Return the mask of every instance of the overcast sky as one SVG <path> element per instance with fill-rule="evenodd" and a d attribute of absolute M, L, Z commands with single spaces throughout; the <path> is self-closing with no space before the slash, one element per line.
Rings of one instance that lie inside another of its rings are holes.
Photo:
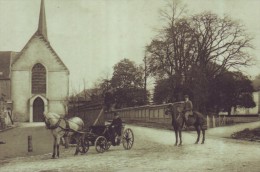
<path fill-rule="evenodd" d="M 167 4 L 167 0 L 45 0 L 45 7 L 47 20 L 48 36 L 50 43 L 60 57 L 69 69 L 70 73 L 71 90 L 79 90 L 79 85 L 83 84 L 83 78 L 85 78 L 88 87 L 91 87 L 98 78 L 112 75 L 113 70 L 113 66 L 123 58 L 128 58 L 134 61 L 138 64 L 142 63 L 142 59 L 144 56 L 144 48 L 156 34 L 155 29 L 160 28 L 162 21 L 160 20 L 158 11 L 163 8 Z M 40 0 L 0 0 L 0 51 L 20 51 L 37 29 L 38 23 L 40 4 Z M 220 15 L 229 14 L 234 20 L 240 20 L 246 27 L 251 35 L 255 37 L 254 44 L 255 48 L 251 53 L 257 58 L 256 65 L 245 70 L 246 74 L 253 77 L 260 73 L 260 0 L 182 0 L 182 4 L 187 4 L 188 13 L 193 14 L 205 11 L 211 11 Z"/>

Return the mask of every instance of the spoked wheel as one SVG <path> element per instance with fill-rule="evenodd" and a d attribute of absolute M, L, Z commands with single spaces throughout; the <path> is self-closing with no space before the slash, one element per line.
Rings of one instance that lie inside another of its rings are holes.
<path fill-rule="evenodd" d="M 134 143 L 134 135 L 132 130 L 128 128 L 129 129 L 127 129 L 123 132 L 123 136 L 122 140 L 123 146 L 126 150 L 130 150 L 132 147 Z"/>
<path fill-rule="evenodd" d="M 107 151 L 106 147 L 107 149 L 107 141 L 105 137 L 101 136 L 99 136 L 95 141 L 95 145 L 96 151 L 99 153 L 103 153 L 106 149 Z"/>
<path fill-rule="evenodd" d="M 110 146 L 111 148 L 112 143 L 109 141 L 107 142 L 106 151 L 109 150 Z"/>
<path fill-rule="evenodd" d="M 80 141 L 78 143 L 78 152 L 83 153 L 87 153 L 89 149 L 89 140 L 85 138 L 84 138 L 80 139 Z"/>

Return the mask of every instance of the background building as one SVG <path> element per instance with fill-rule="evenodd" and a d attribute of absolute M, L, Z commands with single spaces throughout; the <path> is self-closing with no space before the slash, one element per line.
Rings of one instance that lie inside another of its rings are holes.
<path fill-rule="evenodd" d="M 69 71 L 68 69 L 51 46 L 48 40 L 44 1 L 42 0 L 41 3 L 38 29 L 20 52 L 0 52 L 0 93 L 4 99 L 12 105 L 12 113 L 15 121 L 27 121 L 34 122 L 43 121 L 43 111 L 51 111 L 63 115 L 67 113 L 67 98 L 69 94 Z"/>

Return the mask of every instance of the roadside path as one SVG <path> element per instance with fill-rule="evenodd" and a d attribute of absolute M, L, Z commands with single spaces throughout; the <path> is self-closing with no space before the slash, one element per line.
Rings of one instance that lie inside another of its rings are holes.
<path fill-rule="evenodd" d="M 222 172 L 232 171 L 241 172 L 260 172 L 260 147 L 259 143 L 255 142 L 242 141 L 229 139 L 221 139 L 213 137 L 207 138 L 204 145 L 199 144 L 195 146 L 196 134 L 185 132 L 183 134 L 183 146 L 173 146 L 174 142 L 174 132 L 167 130 L 141 127 L 130 125 L 126 125 L 134 131 L 135 137 L 135 142 L 133 148 L 128 151 L 124 150 L 122 146 L 112 147 L 109 151 L 99 155 L 92 146 L 86 155 L 72 156 L 76 148 L 61 149 L 61 157 L 58 159 L 50 159 L 51 155 L 51 146 L 47 154 L 32 156 L 12 158 L 0 161 L 0 171 L 3 172 L 24 172 L 36 171 L 41 172 L 53 172 L 60 171 L 64 172 L 81 171 L 91 171 L 104 172 L 121 171 L 126 172 L 134 171 L 139 172 L 143 171 L 147 172 L 160 171 L 167 172 L 173 171 L 178 172 L 182 171 L 197 172 L 205 171 Z M 41 132 L 42 141 L 51 145 L 50 137 L 48 133 L 43 133 L 43 126 L 36 126 L 31 128 L 36 133 Z M 17 128 L 12 131 L 18 130 L 22 128 Z M 36 147 L 34 150 L 38 151 Z M 210 128 L 207 132 L 210 132 Z M 29 127 L 24 127 L 28 129 Z M 0 151 L 2 150 L 0 146 Z"/>

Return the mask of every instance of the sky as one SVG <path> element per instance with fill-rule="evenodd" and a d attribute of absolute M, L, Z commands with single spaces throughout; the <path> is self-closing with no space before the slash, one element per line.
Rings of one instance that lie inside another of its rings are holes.
<path fill-rule="evenodd" d="M 159 15 L 159 10 L 164 9 L 168 1 L 166 0 L 45 0 L 45 9 L 47 21 L 48 37 L 51 45 L 63 61 L 70 71 L 70 92 L 79 91 L 83 88 L 83 82 L 89 88 L 93 86 L 101 78 L 111 77 L 113 72 L 113 66 L 121 60 L 127 58 L 141 65 L 145 52 L 145 48 L 157 34 L 157 30 L 160 29 L 163 23 Z M 40 0 L 0 0 L 0 51 L 21 51 L 27 42 L 37 29 L 39 16 L 40 4 Z M 244 69 L 244 73 L 253 78 L 260 73 L 260 4 L 260 0 L 181 0 L 182 3 L 187 5 L 188 12 L 187 13 L 191 15 L 205 11 L 211 11 L 221 16 L 226 14 L 245 25 L 248 33 L 254 37 L 253 44 L 255 48 L 250 52 L 256 59 L 254 66 Z"/>

